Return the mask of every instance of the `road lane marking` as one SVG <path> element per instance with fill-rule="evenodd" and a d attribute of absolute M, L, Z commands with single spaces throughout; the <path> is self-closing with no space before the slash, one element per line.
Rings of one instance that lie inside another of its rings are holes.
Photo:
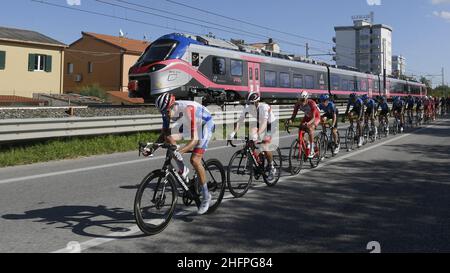
<path fill-rule="evenodd" d="M 317 167 L 313 169 L 309 169 L 302 171 L 299 175 L 295 176 L 288 176 L 280 178 L 279 183 L 285 183 L 296 182 L 291 179 L 296 178 L 302 175 L 311 172 L 329 165 L 349 158 L 368 151 L 412 135 L 415 133 L 423 131 L 423 130 L 433 128 L 437 126 L 437 125 L 429 125 L 420 129 L 415 130 L 410 133 L 400 135 L 390 139 L 384 141 L 363 149 L 346 154 L 322 163 Z M 80 244 L 82 251 L 113 241 L 121 239 L 120 237 L 126 237 L 134 235 L 137 233 L 141 232 L 137 224 L 132 226 L 128 227 L 129 231 L 125 232 L 116 232 L 105 235 L 105 237 L 115 237 L 113 238 L 97 238 L 86 241 Z M 174 216 L 177 217 L 194 214 L 196 210 L 192 209 L 190 210 L 183 210 L 175 214 Z M 265 183 L 260 183 L 262 184 L 254 186 L 246 193 L 249 194 L 255 192 L 257 188 L 265 186 Z M 222 203 L 224 203 L 233 200 L 233 195 L 229 194 L 224 197 Z M 58 250 L 52 253 L 70 253 L 70 248 L 64 248 Z"/>

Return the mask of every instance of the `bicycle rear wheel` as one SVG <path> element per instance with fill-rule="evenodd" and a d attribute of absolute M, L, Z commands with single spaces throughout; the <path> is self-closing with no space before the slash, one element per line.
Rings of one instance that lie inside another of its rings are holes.
<path fill-rule="evenodd" d="M 221 162 L 216 159 L 211 159 L 205 162 L 205 167 L 207 180 L 208 190 L 212 197 L 212 200 L 209 207 L 208 214 L 210 214 L 217 210 L 223 198 L 225 192 L 226 186 L 226 180 L 225 171 L 223 166 Z"/>
<path fill-rule="evenodd" d="M 228 188 L 230 192 L 235 198 L 239 198 L 245 195 L 249 188 L 252 182 L 254 174 L 253 171 L 253 160 L 244 150 L 240 150 L 235 153 L 232 157 L 229 163 L 227 171 L 227 180 Z"/>
<path fill-rule="evenodd" d="M 295 140 L 292 144 L 290 149 L 289 156 L 289 168 L 291 172 L 292 175 L 298 175 L 302 169 L 305 155 L 303 148 L 299 148 L 299 144 L 300 145 L 298 140 Z"/>
<path fill-rule="evenodd" d="M 321 155 L 322 153 L 320 149 L 321 149 L 321 145 L 320 140 L 318 136 L 317 135 L 314 139 L 314 158 L 310 159 L 310 164 L 312 168 L 316 168 L 322 160 L 322 156 Z"/>
<path fill-rule="evenodd" d="M 177 202 L 178 194 L 175 180 L 172 175 L 166 176 L 166 174 L 161 171 L 154 171 L 144 178 L 137 191 L 134 203 L 134 212 L 136 223 L 142 232 L 147 235 L 154 235 L 163 231 L 169 223 L 173 215 Z"/>
<path fill-rule="evenodd" d="M 320 155 L 323 160 L 326 156 L 328 151 L 329 145 L 329 140 L 327 134 L 323 132 L 321 132 L 319 138 Z"/>
<path fill-rule="evenodd" d="M 348 128 L 346 132 L 345 139 L 345 143 L 347 151 L 352 151 L 355 145 L 355 133 L 352 128 Z"/>
<path fill-rule="evenodd" d="M 270 187 L 275 186 L 279 180 L 281 176 L 282 166 L 282 156 L 281 151 L 278 146 L 273 152 L 272 150 L 273 161 L 273 165 L 275 168 L 274 173 L 271 178 L 270 174 L 269 176 L 271 170 L 271 166 L 268 161 L 266 157 L 261 161 L 263 164 L 264 171 L 263 178 L 264 182 Z"/>

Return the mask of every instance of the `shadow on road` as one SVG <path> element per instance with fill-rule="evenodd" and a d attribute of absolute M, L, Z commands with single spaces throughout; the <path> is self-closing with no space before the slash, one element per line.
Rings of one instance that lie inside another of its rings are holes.
<path fill-rule="evenodd" d="M 129 231 L 127 228 L 135 223 L 132 212 L 124 210 L 120 208 L 108 208 L 104 206 L 59 206 L 55 207 L 27 211 L 22 214 L 11 214 L 3 215 L 2 218 L 8 220 L 34 220 L 35 222 L 44 223 L 48 225 L 53 225 L 58 229 L 69 229 L 74 233 L 83 236 L 101 238 L 118 238 L 125 239 L 142 237 L 140 236 L 109 236 L 104 234 L 119 232 L 125 232 Z"/>

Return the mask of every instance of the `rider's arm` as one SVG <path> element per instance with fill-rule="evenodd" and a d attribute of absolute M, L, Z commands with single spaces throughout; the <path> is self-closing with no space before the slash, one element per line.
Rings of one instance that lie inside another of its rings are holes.
<path fill-rule="evenodd" d="M 232 133 L 233 138 L 235 134 L 239 131 L 240 125 L 243 121 L 244 122 L 246 116 L 248 112 L 248 105 L 246 105 L 243 110 L 238 120 L 234 125 L 234 131 Z"/>
<path fill-rule="evenodd" d="M 299 106 L 297 102 L 294 107 L 294 110 L 290 120 L 291 122 L 295 122 L 294 121 L 297 115 L 299 110 Z"/>

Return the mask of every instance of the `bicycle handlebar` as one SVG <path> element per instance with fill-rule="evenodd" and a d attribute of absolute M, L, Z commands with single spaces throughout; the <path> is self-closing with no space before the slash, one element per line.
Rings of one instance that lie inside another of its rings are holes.
<path fill-rule="evenodd" d="M 177 145 L 173 145 L 166 143 L 141 143 L 140 141 L 139 146 L 139 157 L 142 155 L 152 157 L 155 151 L 160 148 L 167 149 L 172 150 L 170 151 L 175 151 L 179 148 Z"/>

